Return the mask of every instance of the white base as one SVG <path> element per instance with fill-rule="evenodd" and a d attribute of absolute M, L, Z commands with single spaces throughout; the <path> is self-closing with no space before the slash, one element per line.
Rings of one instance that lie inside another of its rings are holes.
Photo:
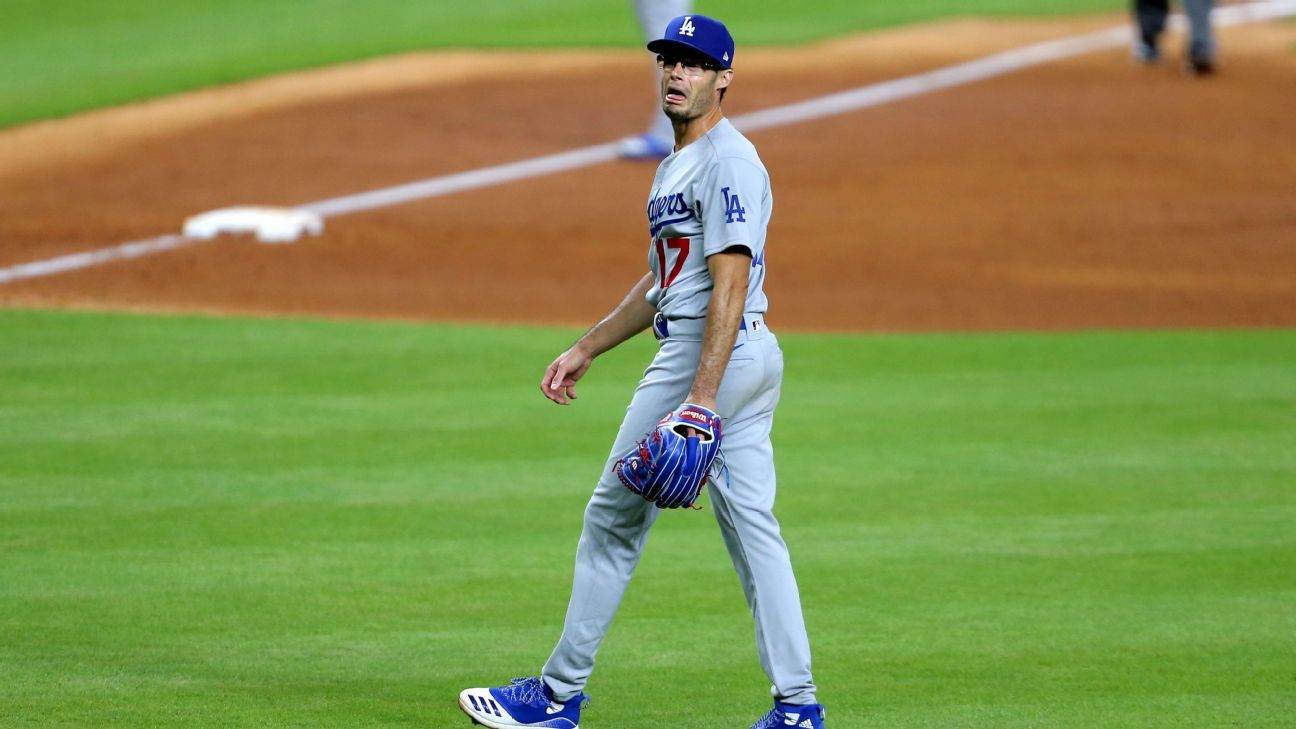
<path fill-rule="evenodd" d="M 258 206 L 241 206 L 215 210 L 187 218 L 184 223 L 184 235 L 191 238 L 211 239 L 223 233 L 253 233 L 260 243 L 293 243 L 305 234 L 317 236 L 323 232 L 323 219 L 319 214 L 301 209 Z"/>

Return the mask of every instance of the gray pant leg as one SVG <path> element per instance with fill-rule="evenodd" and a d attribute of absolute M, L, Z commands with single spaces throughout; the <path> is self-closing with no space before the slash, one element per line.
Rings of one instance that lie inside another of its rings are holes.
<path fill-rule="evenodd" d="M 1184 0 L 1184 9 L 1188 19 L 1190 36 L 1188 51 L 1190 58 L 1201 60 L 1213 60 L 1215 53 L 1215 43 L 1210 18 L 1215 0 Z"/>
<path fill-rule="evenodd" d="M 729 476 L 710 486 L 711 502 L 756 623 L 758 654 L 776 697 L 789 703 L 816 703 L 810 672 L 810 657 L 795 577 L 772 510 L 776 483 L 769 435 L 782 377 L 782 356 L 772 335 L 762 332 L 752 335 L 740 333 L 738 343 L 747 349 L 729 364 L 718 397 L 718 408 L 724 420 L 724 452 Z M 613 618 L 638 561 L 649 530 L 660 511 L 628 490 L 609 472 L 613 461 L 685 398 L 698 364 L 700 342 L 665 341 L 633 397 L 601 479 L 586 510 L 584 527 L 577 553 L 574 581 L 563 634 L 541 673 L 559 701 L 569 700 L 583 690 L 594 667 L 595 654 Z"/>
<path fill-rule="evenodd" d="M 1144 45 L 1153 49 L 1157 48 L 1159 39 L 1166 26 L 1169 13 L 1169 0 L 1134 0 L 1134 13 L 1140 42 Z"/>
<path fill-rule="evenodd" d="M 747 343 L 746 347 L 759 348 L 760 357 L 747 364 L 736 360 L 726 373 L 719 400 L 723 411 L 728 397 L 748 395 L 741 390 L 755 383 L 756 388 L 725 425 L 723 450 L 729 472 L 710 487 L 711 501 L 724 539 L 754 619 L 757 648 L 762 667 L 772 684 L 771 692 L 777 700 L 794 704 L 817 704 L 811 669 L 810 649 L 803 618 L 798 589 L 789 554 L 772 511 L 776 488 L 775 468 L 770 433 L 782 375 L 782 355 L 772 334 Z"/>
<path fill-rule="evenodd" d="M 633 5 L 645 42 L 661 38 L 668 23 L 674 18 L 691 12 L 692 0 L 634 0 Z M 674 143 L 674 134 L 672 124 L 662 111 L 660 100 L 660 71 L 655 74 L 652 96 L 653 101 L 649 127 L 650 132 L 663 142 Z"/>
<path fill-rule="evenodd" d="M 692 0 L 633 0 L 637 20 L 647 42 L 661 37 L 669 21 L 678 16 L 690 14 L 692 5 Z"/>
<path fill-rule="evenodd" d="M 663 345 L 636 390 L 603 472 L 585 511 L 584 524 L 577 551 L 572 591 L 562 635 L 541 673 L 557 700 L 566 701 L 582 692 L 593 669 L 596 652 L 611 623 L 638 562 L 650 528 L 660 511 L 653 505 L 626 489 L 611 471 L 612 463 L 685 398 L 698 362 L 694 352 L 691 368 L 680 347 Z"/>

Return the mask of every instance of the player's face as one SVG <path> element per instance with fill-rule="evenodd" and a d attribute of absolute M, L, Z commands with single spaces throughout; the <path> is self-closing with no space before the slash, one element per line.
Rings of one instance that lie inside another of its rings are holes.
<path fill-rule="evenodd" d="M 662 70 L 662 106 L 665 113 L 674 121 L 686 121 L 702 116 L 719 104 L 720 89 L 727 87 L 732 76 L 732 69 L 718 69 L 708 61 L 696 58 L 671 56 L 663 54 L 658 57 L 659 66 Z"/>

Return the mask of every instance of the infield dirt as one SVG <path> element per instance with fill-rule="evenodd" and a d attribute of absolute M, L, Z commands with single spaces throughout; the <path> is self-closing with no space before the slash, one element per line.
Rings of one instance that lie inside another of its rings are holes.
<path fill-rule="evenodd" d="M 1173 63 L 1150 68 L 1132 64 L 1124 51 L 1103 52 L 845 116 L 752 133 L 775 185 L 776 206 L 769 237 L 770 318 L 777 327 L 816 330 L 1045 329 L 1049 328 L 1296 326 L 1296 24 L 1278 23 L 1223 30 L 1221 74 L 1204 80 L 1185 77 Z M 589 52 L 420 54 L 242 84 L 0 132 L 0 267 L 175 232 L 187 215 L 236 204 L 292 205 L 612 140 L 644 127 L 650 112 L 650 64 L 646 52 Z M 622 162 L 330 220 L 324 236 L 282 247 L 234 239 L 70 273 L 0 285 L 0 304 L 586 324 L 608 309 L 646 268 L 645 205 L 653 164 Z M 1076 21 L 948 22 L 866 35 L 800 49 L 742 49 L 728 109 L 732 115 L 924 71 L 1026 44 L 1124 23 L 1122 15 Z"/>

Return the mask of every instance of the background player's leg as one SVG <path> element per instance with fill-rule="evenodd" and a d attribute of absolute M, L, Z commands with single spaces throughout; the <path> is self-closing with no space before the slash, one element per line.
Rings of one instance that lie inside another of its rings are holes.
<path fill-rule="evenodd" d="M 692 12 L 692 0 L 633 0 L 635 13 L 646 42 L 661 38 L 670 20 Z"/>
<path fill-rule="evenodd" d="M 644 134 L 622 140 L 621 151 L 623 157 L 652 159 L 663 157 L 670 153 L 674 144 L 674 134 L 672 124 L 662 111 L 660 101 L 660 71 L 653 75 L 654 84 L 652 89 L 648 129 Z M 691 13 L 692 0 L 633 0 L 636 17 L 646 42 L 660 38 L 672 18 Z"/>
<path fill-rule="evenodd" d="M 650 528 L 659 512 L 655 506 L 625 488 L 611 471 L 612 463 L 685 398 L 697 365 L 697 344 L 665 343 L 636 389 L 601 477 L 585 511 L 584 524 L 577 551 L 572 592 L 561 638 L 542 670 L 542 676 L 558 701 L 566 701 L 582 692 L 593 669 L 596 652 L 616 612 L 639 559 Z"/>
<path fill-rule="evenodd" d="M 1134 7 L 1137 35 L 1135 57 L 1144 62 L 1151 63 L 1160 60 L 1159 39 L 1165 28 L 1169 11 L 1169 0 L 1135 0 Z"/>
<path fill-rule="evenodd" d="M 773 451 L 769 436 L 778 399 L 783 360 L 772 335 L 747 343 L 746 347 L 758 346 L 762 357 L 748 365 L 732 366 L 726 373 L 720 394 L 720 408 L 724 413 L 729 396 L 759 383 L 748 399 L 734 410 L 726 425 L 722 447 L 729 473 L 710 486 L 711 503 L 754 619 L 758 652 L 762 667 L 773 684 L 772 692 L 777 700 L 793 704 L 817 704 L 811 670 L 811 660 L 798 589 L 787 548 L 781 536 L 779 525 L 772 512 L 776 486 Z"/>
<path fill-rule="evenodd" d="M 1211 12 L 1214 4 L 1214 0 L 1184 0 L 1184 7 L 1189 23 L 1188 65 L 1190 71 L 1200 74 L 1212 73 L 1215 56 L 1215 43 L 1210 18 Z"/>

